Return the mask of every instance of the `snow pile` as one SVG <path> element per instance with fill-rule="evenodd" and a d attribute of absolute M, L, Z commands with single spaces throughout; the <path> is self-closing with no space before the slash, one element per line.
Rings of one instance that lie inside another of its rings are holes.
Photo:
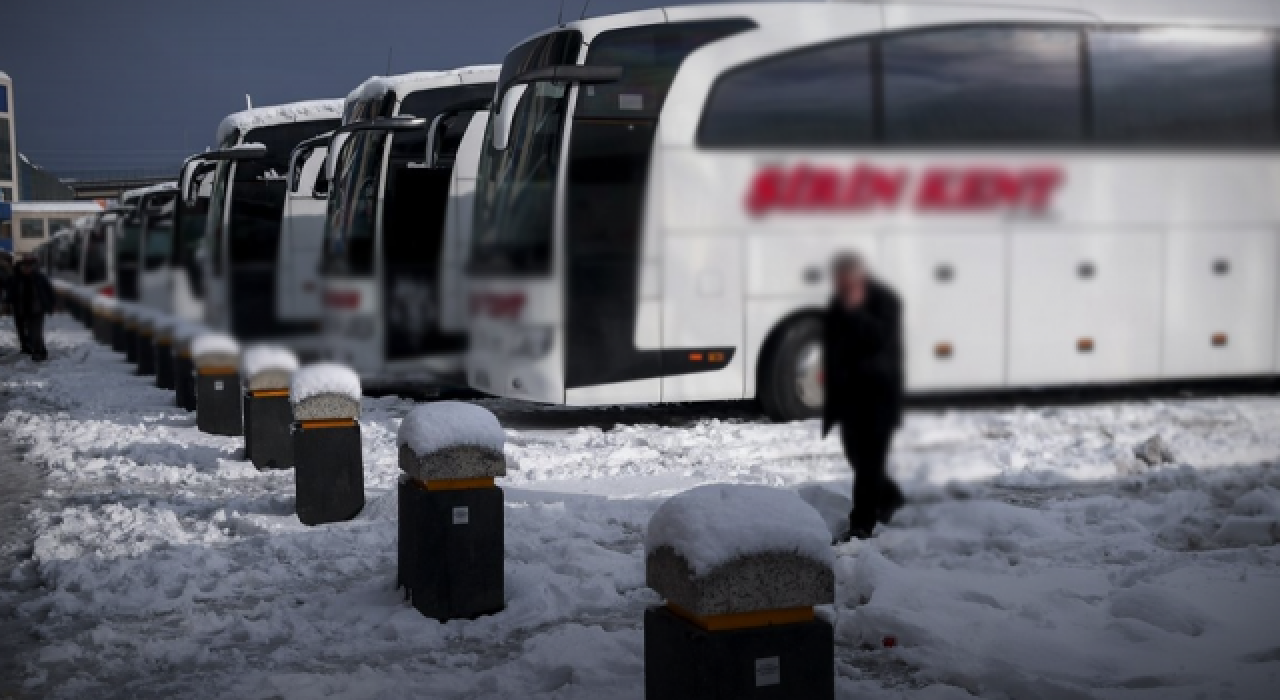
<path fill-rule="evenodd" d="M 293 404 L 298 404 L 310 398 L 327 394 L 343 396 L 358 402 L 362 397 L 362 388 L 358 375 L 348 367 L 337 363 L 323 362 L 303 367 L 294 373 L 290 389 L 290 399 Z"/>
<path fill-rule="evenodd" d="M 649 524 L 644 547 L 649 554 L 668 546 L 685 559 L 696 577 L 706 575 L 718 567 L 737 558 L 765 552 L 793 552 L 830 566 L 834 563 L 830 531 L 818 512 L 793 491 L 754 485 L 710 484 L 694 488 L 672 497 L 657 510 Z"/>
<path fill-rule="evenodd" d="M 196 358 L 203 356 L 214 355 L 234 356 L 239 354 L 239 345 L 236 340 L 227 334 L 216 332 L 206 332 L 196 335 L 191 341 L 191 355 Z"/>
<path fill-rule="evenodd" d="M 418 455 L 424 455 L 452 447 L 469 446 L 484 448 L 502 454 L 506 435 L 496 417 L 486 409 L 470 403 L 455 401 L 442 401 L 416 406 L 402 421 L 397 436 L 397 444 L 407 447 Z"/>
<path fill-rule="evenodd" d="M 241 360 L 241 373 L 243 377 L 250 378 L 266 371 L 275 371 L 289 373 L 296 371 L 299 365 L 296 355 L 288 348 L 272 345 L 259 344 L 250 346 L 243 352 Z"/>

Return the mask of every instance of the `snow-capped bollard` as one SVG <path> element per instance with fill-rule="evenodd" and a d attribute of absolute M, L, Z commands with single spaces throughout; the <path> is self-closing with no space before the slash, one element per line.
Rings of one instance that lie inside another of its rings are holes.
<path fill-rule="evenodd" d="M 113 340 L 113 330 L 114 318 L 116 314 L 118 302 L 112 297 L 97 295 L 91 300 L 93 334 L 96 341 L 101 344 L 111 347 Z"/>
<path fill-rule="evenodd" d="M 195 411 L 197 407 L 195 369 L 191 354 L 191 344 L 195 337 L 208 331 L 204 327 L 193 323 L 180 323 L 174 326 L 172 333 L 173 342 L 172 346 L 175 399 L 176 405 L 189 411 Z"/>
<path fill-rule="evenodd" d="M 162 319 L 157 313 L 150 310 L 140 309 L 136 315 L 137 321 L 137 374 L 141 376 L 151 376 L 156 374 L 156 363 L 153 344 L 156 324 Z"/>
<path fill-rule="evenodd" d="M 266 345 L 255 345 L 245 350 L 241 359 L 241 375 L 243 383 L 243 416 L 246 457 L 259 469 L 293 467 L 291 428 L 294 420 L 289 398 L 289 388 L 292 376 L 298 367 L 298 360 L 292 351 L 282 347 Z"/>
<path fill-rule="evenodd" d="M 208 332 L 196 336 L 191 342 L 191 359 L 196 371 L 196 399 L 197 427 L 203 432 L 217 435 L 236 436 L 242 434 L 239 366 L 239 346 L 232 337 L 220 333 Z"/>
<path fill-rule="evenodd" d="M 834 574 L 829 532 L 820 515 L 793 492 L 759 486 L 714 484 L 701 486 L 671 498 L 652 516 L 646 538 L 646 584 L 664 597 L 668 604 L 645 611 L 645 696 L 651 700 L 771 698 L 834 699 L 834 639 L 831 624 L 814 616 L 813 606 L 834 602 Z"/>
<path fill-rule="evenodd" d="M 404 473 L 398 488 L 398 581 L 419 613 L 438 620 L 469 619 L 500 611 L 504 606 L 504 511 L 502 490 L 493 483 L 496 477 L 505 476 L 504 431 L 496 418 L 488 410 L 468 403 L 448 401 L 417 406 L 404 419 L 398 432 L 399 464 Z"/>
<path fill-rule="evenodd" d="M 320 363 L 302 368 L 293 374 L 289 397 L 293 412 L 292 443 L 295 472 L 296 511 L 301 523 L 312 525 L 349 520 L 357 515 L 364 507 L 363 468 L 359 422 L 362 390 L 358 376 L 350 368 L 332 363 Z"/>

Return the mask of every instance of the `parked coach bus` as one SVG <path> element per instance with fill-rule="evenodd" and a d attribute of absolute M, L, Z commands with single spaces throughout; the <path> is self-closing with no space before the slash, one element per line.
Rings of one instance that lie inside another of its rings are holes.
<path fill-rule="evenodd" d="M 279 315 L 280 303 L 276 297 L 281 225 L 288 191 L 288 177 L 291 154 L 299 143 L 340 126 L 342 100 L 317 100 L 248 110 L 225 117 L 217 132 L 218 151 L 201 154 L 203 160 L 218 163 L 209 202 L 202 265 L 206 323 L 245 339 L 275 338 L 297 345 L 318 337 L 320 319 L 318 313 L 313 318 L 287 320 Z"/>
<path fill-rule="evenodd" d="M 1280 114 L 1277 106 L 1280 4 L 1264 0 L 1177 4 L 1187 19 L 1145 0 L 1138 2 L 1078 2 L 1065 9 L 979 4 L 808 4 L 681 7 L 586 20 L 549 30 L 513 48 L 503 65 L 480 169 L 471 268 L 474 314 L 467 375 L 473 387 L 502 396 L 577 405 L 756 398 L 779 419 L 814 415 L 821 408 L 820 317 L 829 295 L 828 264 L 836 252 L 857 251 L 904 297 L 909 390 L 922 392 L 1276 374 L 1278 233 L 1280 229 Z"/>
<path fill-rule="evenodd" d="M 155 185 L 126 192 L 121 197 L 122 210 L 120 214 L 118 233 L 115 242 L 115 268 L 118 296 L 123 300 L 145 302 L 144 291 L 147 269 L 161 260 L 160 251 L 153 249 L 157 245 L 162 246 L 161 250 L 167 249 L 168 240 L 160 241 L 163 233 L 152 233 L 158 218 L 177 196 L 177 185 L 173 182 L 163 182 Z"/>
<path fill-rule="evenodd" d="M 155 208 L 144 229 L 141 246 L 146 253 L 139 279 L 139 296 L 142 304 L 188 320 L 202 320 L 203 314 L 200 283 L 202 279 L 197 251 L 201 245 L 216 162 L 205 162 L 197 153 L 184 162 L 170 197 Z"/>
<path fill-rule="evenodd" d="M 329 201 L 323 257 L 326 347 L 337 358 L 352 365 L 368 381 L 411 381 L 463 383 L 462 362 L 466 345 L 467 303 L 464 269 L 469 243 L 477 162 L 499 66 L 477 66 L 462 69 L 371 78 L 348 96 L 343 125 L 330 156 L 334 175 Z"/>

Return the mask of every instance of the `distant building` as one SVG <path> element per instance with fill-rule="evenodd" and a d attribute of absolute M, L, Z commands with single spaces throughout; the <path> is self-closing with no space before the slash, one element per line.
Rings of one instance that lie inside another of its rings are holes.
<path fill-rule="evenodd" d="M 99 202 L 85 201 L 52 201 L 30 202 L 23 201 L 10 205 L 12 210 L 12 251 L 17 254 L 30 252 L 62 228 L 70 228 L 74 220 L 84 215 L 102 211 L 102 206 Z"/>
<path fill-rule="evenodd" d="M 61 181 L 57 177 L 40 166 L 33 163 L 20 151 L 17 156 L 19 169 L 18 178 L 19 185 L 18 200 L 23 201 L 60 201 L 76 199 L 77 195 L 74 189 Z"/>
<path fill-rule="evenodd" d="M 12 81 L 6 73 L 0 71 L 0 199 L 6 202 L 13 202 L 20 198 L 18 186 L 19 171 L 17 155 L 13 106 L 14 102 Z"/>
<path fill-rule="evenodd" d="M 6 73 L 0 70 L 0 250 L 13 250 L 13 240 L 10 205 L 17 193 L 16 181 L 17 171 L 14 126 L 12 115 L 12 81 Z"/>

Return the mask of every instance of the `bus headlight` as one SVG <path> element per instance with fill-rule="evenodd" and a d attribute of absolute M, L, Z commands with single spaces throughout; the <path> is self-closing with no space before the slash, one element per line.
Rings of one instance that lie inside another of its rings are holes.
<path fill-rule="evenodd" d="M 508 346 L 508 354 L 512 356 L 527 359 L 537 359 L 545 356 L 550 352 L 553 341 L 553 328 L 549 326 L 520 326 L 512 329 Z"/>

